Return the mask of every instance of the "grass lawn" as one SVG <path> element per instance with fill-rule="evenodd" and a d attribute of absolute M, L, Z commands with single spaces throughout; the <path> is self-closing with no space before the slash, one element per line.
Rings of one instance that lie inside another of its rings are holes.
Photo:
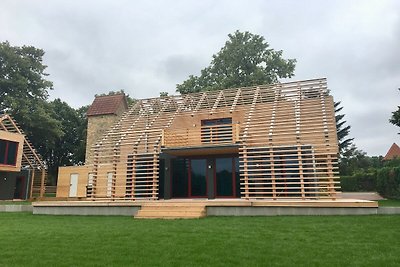
<path fill-rule="evenodd" d="M 379 200 L 378 202 L 379 206 L 394 207 L 399 207 L 400 205 L 400 200 L 392 199 L 387 199 L 385 200 Z"/>
<path fill-rule="evenodd" d="M 130 217 L 70 216 L 56 216 L 34 215 L 27 213 L 0 213 L 0 266 L 268 266 L 400 266 L 400 216 L 290 216 L 268 217 L 212 217 L 196 220 L 136 220 Z"/>

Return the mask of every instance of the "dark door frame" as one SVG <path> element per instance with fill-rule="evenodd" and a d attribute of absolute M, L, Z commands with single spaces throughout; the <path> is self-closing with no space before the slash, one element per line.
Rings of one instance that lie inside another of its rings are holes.
<path fill-rule="evenodd" d="M 187 186 L 187 197 L 174 197 L 174 185 L 173 180 L 174 180 L 172 167 L 173 169 L 172 159 L 168 157 L 168 164 L 166 161 L 166 166 L 168 166 L 165 171 L 167 179 L 164 181 L 170 185 L 164 187 L 169 191 L 165 195 L 165 199 L 172 198 L 180 199 L 195 198 L 206 198 L 210 199 L 219 198 L 240 198 L 237 193 L 240 188 L 237 188 L 237 178 L 236 171 L 236 158 L 238 158 L 238 154 L 225 154 L 223 155 L 208 155 L 187 157 L 184 159 L 188 160 L 187 177 L 188 181 Z M 228 196 L 217 196 L 216 160 L 218 158 L 230 158 L 232 161 L 232 167 L 231 171 L 232 175 L 232 195 Z M 202 159 L 206 160 L 205 172 L 206 176 L 206 194 L 203 196 L 193 196 L 191 188 L 192 182 L 191 167 L 193 159 Z"/>

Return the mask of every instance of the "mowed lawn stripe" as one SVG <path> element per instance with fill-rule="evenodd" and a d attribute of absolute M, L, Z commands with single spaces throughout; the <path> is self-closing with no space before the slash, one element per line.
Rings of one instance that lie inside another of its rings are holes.
<path fill-rule="evenodd" d="M 54 216 L 34 215 L 27 213 L 0 213 L 0 266 L 223 266 L 339 266 L 400 266 L 400 216 L 291 216 L 269 217 L 213 217 L 191 220 L 136 220 L 130 217 L 76 216 Z"/>

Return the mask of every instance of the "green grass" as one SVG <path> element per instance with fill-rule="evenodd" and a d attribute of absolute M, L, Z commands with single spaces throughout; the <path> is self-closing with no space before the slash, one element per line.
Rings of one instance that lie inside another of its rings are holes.
<path fill-rule="evenodd" d="M 213 217 L 197 220 L 136 220 L 130 217 L 70 216 L 56 216 L 34 215 L 27 213 L 0 213 L 0 266 L 400 266 L 400 216 L 291 216 L 269 217 Z"/>
<path fill-rule="evenodd" d="M 384 200 L 379 200 L 378 202 L 379 206 L 390 207 L 399 207 L 400 205 L 400 200 L 394 199 L 386 199 Z"/>

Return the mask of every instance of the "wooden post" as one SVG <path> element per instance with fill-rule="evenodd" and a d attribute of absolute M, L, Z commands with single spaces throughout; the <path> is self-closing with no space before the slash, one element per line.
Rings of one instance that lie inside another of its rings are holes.
<path fill-rule="evenodd" d="M 247 148 L 248 147 L 244 146 L 243 153 L 244 172 L 245 190 L 244 194 L 246 199 L 249 199 L 249 187 L 248 182 L 249 184 L 248 171 L 248 163 Z"/>
<path fill-rule="evenodd" d="M 162 145 L 164 148 L 165 144 L 165 129 L 162 129 L 161 143 L 161 147 Z"/>
<path fill-rule="evenodd" d="M 42 166 L 41 180 L 40 193 L 40 194 L 41 199 L 44 195 L 45 191 L 45 170 Z"/>
<path fill-rule="evenodd" d="M 131 198 L 133 199 L 137 198 L 135 196 L 135 190 L 136 174 L 136 152 L 135 150 L 132 156 L 132 177 L 131 194 Z"/>
<path fill-rule="evenodd" d="M 158 161 L 158 155 L 157 151 L 154 151 L 153 158 L 153 178 L 152 195 L 152 199 L 155 200 L 157 199 L 157 194 L 158 188 L 157 184 L 158 176 L 158 170 L 159 166 Z"/>
<path fill-rule="evenodd" d="M 301 147 L 299 144 L 297 147 L 298 162 L 299 168 L 300 188 L 301 186 L 301 197 L 304 201 L 305 197 L 304 178 L 303 170 L 302 153 Z"/>
<path fill-rule="evenodd" d="M 35 168 L 32 167 L 32 174 L 31 178 L 30 191 L 30 198 L 34 197 L 33 196 L 33 185 L 35 177 Z"/>
<path fill-rule="evenodd" d="M 237 122 L 237 124 L 235 124 L 235 138 L 234 143 L 240 142 L 240 126 Z"/>
<path fill-rule="evenodd" d="M 277 196 L 276 191 L 276 181 L 274 165 L 274 156 L 273 149 L 271 146 L 269 149 L 270 151 L 270 155 L 269 153 L 270 158 L 271 174 L 272 192 L 273 198 L 275 201 Z"/>
<path fill-rule="evenodd" d="M 333 169 L 331 155 L 328 154 L 327 157 L 327 166 L 328 174 L 327 172 L 329 179 L 329 184 L 328 186 L 330 187 L 329 191 L 333 201 L 334 200 L 336 199 L 336 192 L 334 188 L 334 184 Z"/>

